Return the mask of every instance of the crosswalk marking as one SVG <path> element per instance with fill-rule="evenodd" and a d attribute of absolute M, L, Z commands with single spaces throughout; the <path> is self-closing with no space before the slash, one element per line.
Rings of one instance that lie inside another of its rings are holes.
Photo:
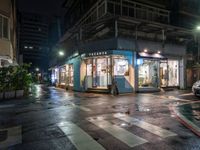
<path fill-rule="evenodd" d="M 79 109 L 83 111 L 90 112 L 91 110 L 91 109 L 86 107 L 77 105 L 73 103 L 70 103 L 67 105 L 54 108 L 51 109 L 56 110 L 60 110 L 58 111 L 62 110 L 66 110 L 66 108 L 72 109 L 75 108 Z"/>
<path fill-rule="evenodd" d="M 0 129 L 0 132 L 7 131 L 6 136 L 7 137 L 4 141 L 0 141 L 0 149 L 7 148 L 11 146 L 15 146 L 14 145 L 22 143 L 21 128 L 21 126 L 15 126 L 17 127 L 13 127 L 5 129 Z"/>
<path fill-rule="evenodd" d="M 155 125 L 153 125 L 144 121 L 134 118 L 124 114 L 114 114 L 114 117 L 124 121 L 128 123 L 130 123 L 141 128 L 146 130 L 150 132 L 163 138 L 169 137 L 172 136 L 177 136 L 177 134 L 173 132 L 167 130 L 159 127 Z"/>
<path fill-rule="evenodd" d="M 116 125 L 114 125 L 103 119 L 98 120 L 96 119 L 90 118 L 86 119 L 89 121 L 100 128 L 104 130 L 119 140 L 126 144 L 130 147 L 134 147 L 138 145 L 144 144 L 144 143 L 148 142 L 148 141 L 131 133 L 128 131 Z"/>
<path fill-rule="evenodd" d="M 188 102 L 188 100 L 186 99 L 179 98 L 174 96 L 166 95 L 159 95 L 145 94 L 139 94 L 145 96 L 149 96 L 158 98 L 163 99 L 174 100 L 181 101 L 185 102 L 184 101 Z M 179 96 L 181 96 L 180 94 Z"/>
<path fill-rule="evenodd" d="M 72 104 L 70 105 L 76 108 L 78 108 L 84 111 L 90 112 L 92 110 L 86 107 L 77 105 L 73 103 L 69 103 Z"/>
<path fill-rule="evenodd" d="M 98 143 L 89 135 L 79 127 L 75 124 L 71 122 L 63 122 L 58 125 L 62 131 L 66 134 L 69 139 L 78 150 L 106 150 Z"/>

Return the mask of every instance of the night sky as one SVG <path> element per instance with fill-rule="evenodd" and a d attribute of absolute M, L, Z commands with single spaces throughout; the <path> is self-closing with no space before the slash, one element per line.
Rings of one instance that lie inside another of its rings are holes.
<path fill-rule="evenodd" d="M 51 16 L 52 15 L 60 15 L 61 11 L 60 8 L 63 2 L 63 0 L 16 0 L 18 1 L 18 5 L 19 11 L 29 12 L 33 12 L 38 13 L 49 15 Z"/>

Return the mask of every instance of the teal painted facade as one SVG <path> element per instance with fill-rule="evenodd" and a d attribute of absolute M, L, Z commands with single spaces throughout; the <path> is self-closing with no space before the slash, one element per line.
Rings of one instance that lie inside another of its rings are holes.
<path fill-rule="evenodd" d="M 98 57 L 99 58 L 103 58 L 107 57 L 112 58 L 111 60 L 113 61 L 113 56 L 125 59 L 128 61 L 128 65 L 129 67 L 132 66 L 133 68 L 133 52 L 129 51 L 121 50 L 112 50 L 108 51 L 104 51 L 104 55 L 93 56 L 88 57 L 88 53 L 86 54 L 79 55 L 75 57 L 68 58 L 63 65 L 72 65 L 73 67 L 73 85 L 72 90 L 77 91 L 86 91 L 89 89 L 85 88 L 84 81 L 81 81 L 81 74 L 84 76 L 83 72 L 81 72 L 81 63 L 83 63 L 85 59 L 90 59 Z M 134 91 L 133 88 L 125 76 L 120 75 L 120 76 L 112 74 L 112 75 L 111 79 L 115 79 L 113 80 L 116 81 L 119 92 L 120 93 L 129 93 Z M 114 66 L 111 66 L 110 70 L 114 70 Z M 92 78 L 89 79 L 92 80 Z M 111 81 L 110 84 L 112 83 Z M 84 69 L 86 69 L 85 67 Z M 129 75 L 130 77 L 130 74 Z"/>

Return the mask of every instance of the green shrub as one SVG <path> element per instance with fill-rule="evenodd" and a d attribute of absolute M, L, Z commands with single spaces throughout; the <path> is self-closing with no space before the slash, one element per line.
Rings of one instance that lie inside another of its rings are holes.
<path fill-rule="evenodd" d="M 21 90 L 28 90 L 29 87 L 32 82 L 32 79 L 31 74 L 28 73 L 28 68 L 31 66 L 26 64 L 22 66 L 12 66 L 8 67 L 0 68 L 0 91 L 4 91 Z"/>

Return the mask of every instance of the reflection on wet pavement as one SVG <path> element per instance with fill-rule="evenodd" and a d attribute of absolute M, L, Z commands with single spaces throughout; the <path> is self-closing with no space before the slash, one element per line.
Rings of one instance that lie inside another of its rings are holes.
<path fill-rule="evenodd" d="M 147 94 L 131 94 L 115 96 L 102 94 L 86 93 L 67 91 L 53 87 L 49 87 L 42 85 L 36 85 L 34 88 L 34 93 L 28 97 L 20 100 L 14 100 L 3 102 L 0 106 L 0 122 L 1 128 L 10 127 L 18 125 L 22 126 L 22 132 L 21 134 L 23 143 L 10 147 L 17 150 L 30 149 L 39 149 L 43 150 L 50 149 L 88 150 L 105 149 L 109 150 L 150 149 L 154 150 L 167 149 L 189 149 L 193 146 L 199 147 L 199 139 L 186 128 L 178 122 L 175 118 L 171 117 L 171 114 L 168 108 L 168 104 L 178 105 L 189 102 L 172 95 Z M 185 108 L 180 107 L 181 112 L 193 118 L 197 123 L 199 120 L 199 105 L 192 105 Z M 5 133 L 0 132 L 0 142 L 5 139 Z M 190 111 L 190 106 L 194 110 Z"/>
<path fill-rule="evenodd" d="M 179 112 L 183 115 L 189 120 L 191 121 L 196 125 L 200 127 L 200 119 L 199 121 L 200 115 L 200 103 L 198 102 L 196 103 L 194 103 L 186 104 L 178 106 L 178 108 Z"/>

